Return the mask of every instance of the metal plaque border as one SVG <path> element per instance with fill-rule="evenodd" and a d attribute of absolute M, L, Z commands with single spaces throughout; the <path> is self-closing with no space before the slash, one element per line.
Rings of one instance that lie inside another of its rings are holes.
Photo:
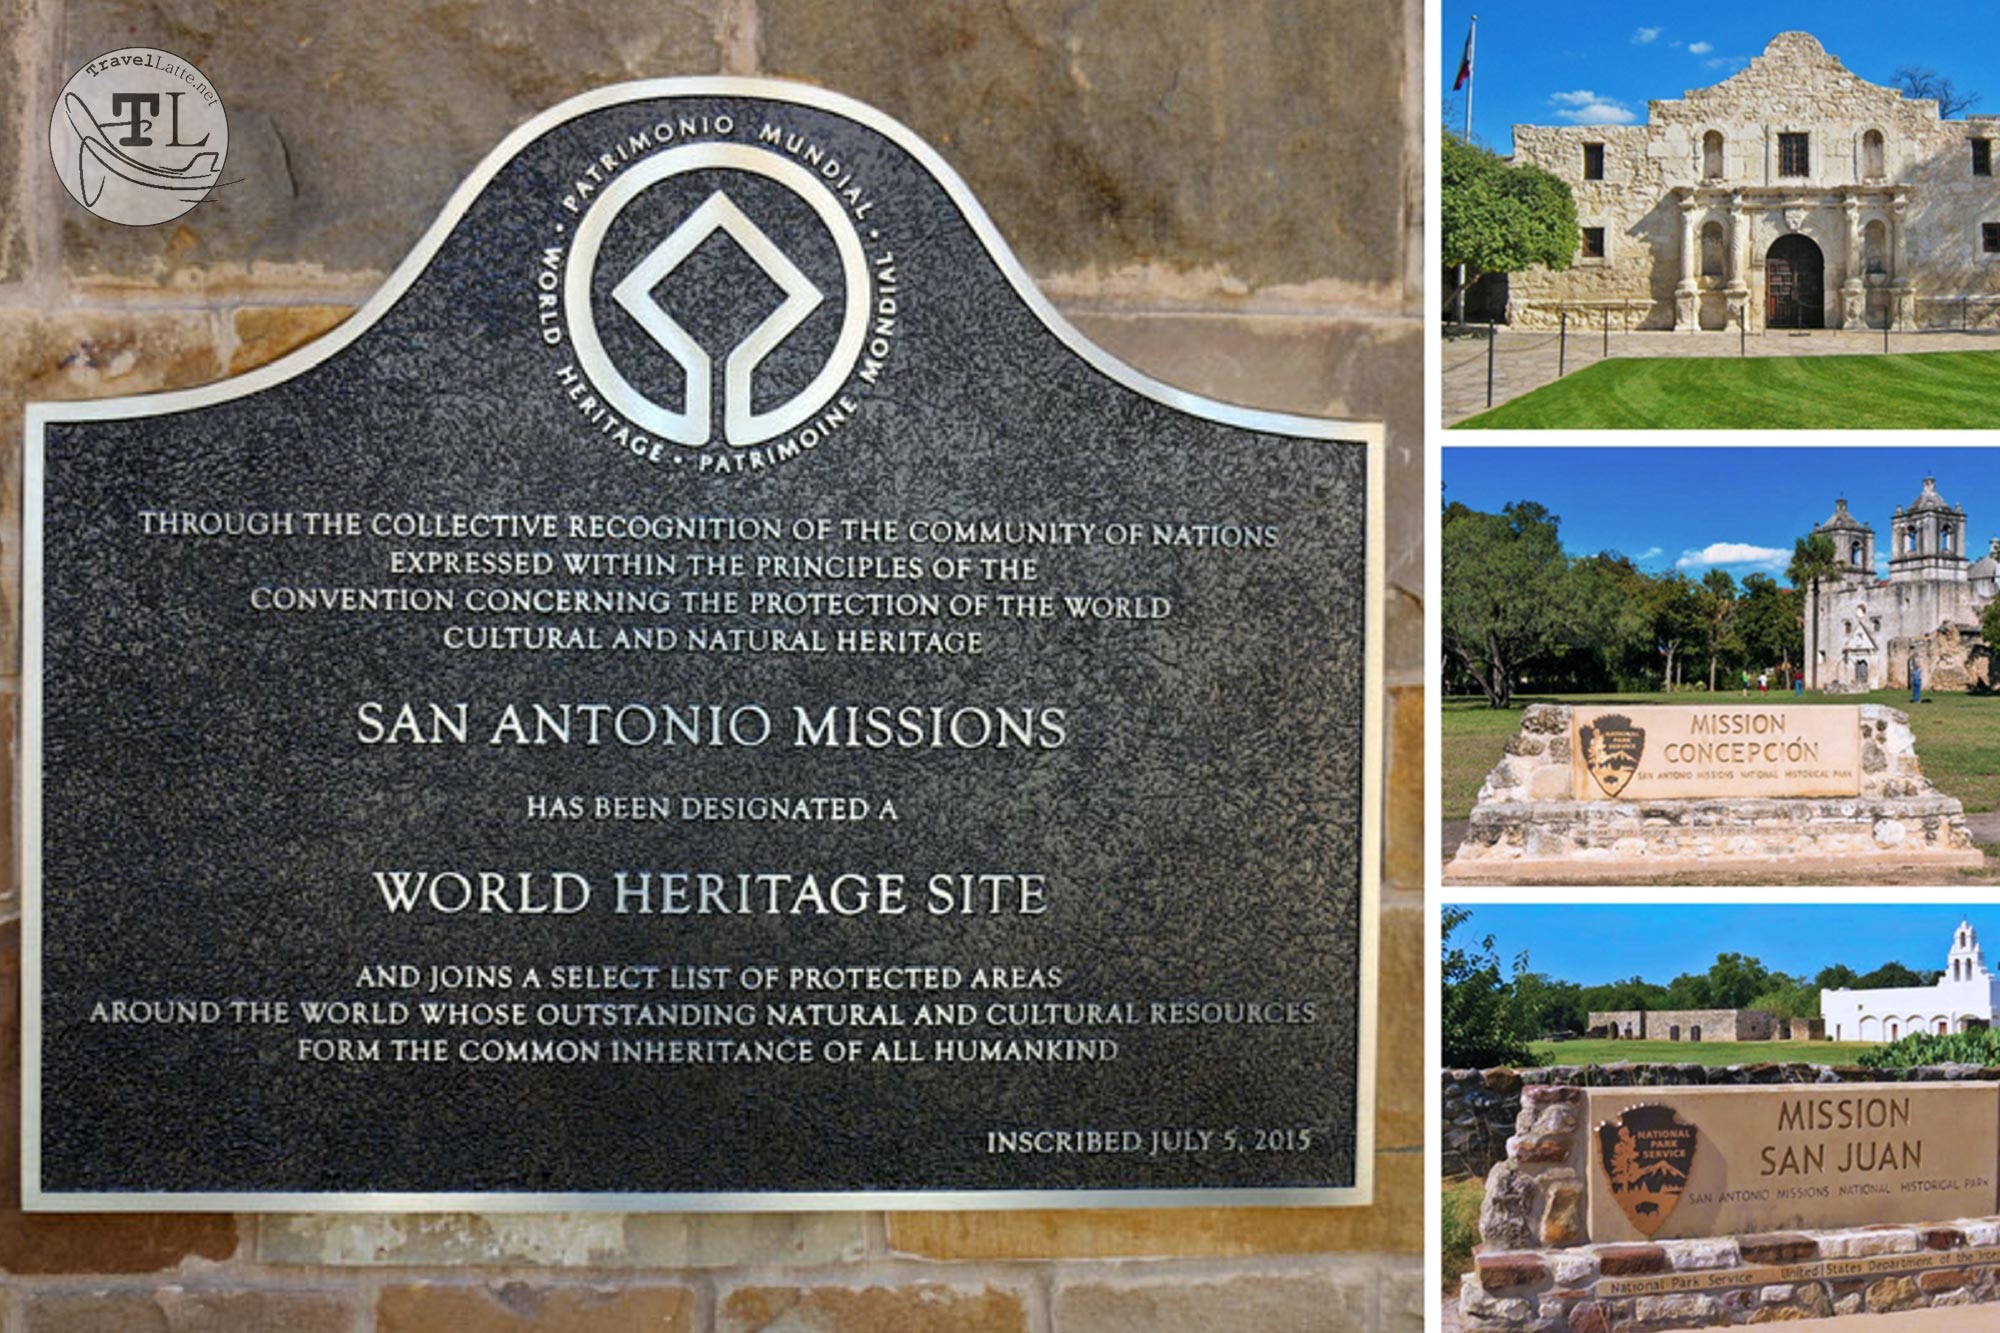
<path fill-rule="evenodd" d="M 847 95 L 785 81 L 734 75 L 631 81 L 605 86 L 565 100 L 519 125 L 480 161 L 380 288 L 340 326 L 279 359 L 240 375 L 188 390 L 88 401 L 27 404 L 22 480 L 22 648 L 17 807 L 23 914 L 22 1005 L 21 1202 L 25 1212 L 633 1212 L 786 1212 L 1204 1207 L 1208 1206 L 1362 1207 L 1373 1203 L 1383 773 L 1384 425 L 1278 413 L 1209 399 L 1147 376 L 1100 348 L 1072 325 L 1037 287 L 965 182 L 923 137 L 886 114 Z M 41 1188 L 42 907 L 41 903 L 44 429 L 50 423 L 124 419 L 171 414 L 246 397 L 293 379 L 344 349 L 375 325 L 416 282 L 485 187 L 535 139 L 584 114 L 636 101 L 660 98 L 741 96 L 805 106 L 846 117 L 888 138 L 915 158 L 942 186 L 1018 296 L 1067 348 L 1113 382 L 1190 415 L 1255 432 L 1363 444 L 1366 448 L 1364 687 L 1354 1185 L 1341 1187 L 927 1191 L 619 1193 L 496 1192 L 334 1193 L 227 1192 L 53 1192 Z"/>

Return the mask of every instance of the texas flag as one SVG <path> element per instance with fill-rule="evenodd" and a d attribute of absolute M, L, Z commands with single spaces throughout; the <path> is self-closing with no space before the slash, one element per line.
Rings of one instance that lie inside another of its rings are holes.
<path fill-rule="evenodd" d="M 1453 87 L 1453 92 L 1462 89 L 1472 76 L 1473 62 L 1473 37 L 1474 29 L 1469 28 L 1457 74 Z"/>

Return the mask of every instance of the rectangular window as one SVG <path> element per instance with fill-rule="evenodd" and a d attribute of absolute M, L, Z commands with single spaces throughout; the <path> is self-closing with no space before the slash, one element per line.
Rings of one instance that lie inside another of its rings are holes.
<path fill-rule="evenodd" d="M 1605 229 L 1601 227 L 1584 227 L 1582 231 L 1582 244 L 1581 257 L 1589 259 L 1601 259 L 1605 257 Z"/>
<path fill-rule="evenodd" d="M 1992 254 L 2000 254 L 2000 222 L 1988 222 L 1982 224 L 1982 248 L 1985 253 Z"/>
<path fill-rule="evenodd" d="M 1992 176 L 1992 139 L 1971 139 L 1972 159 L 1972 173 L 1976 176 Z"/>
<path fill-rule="evenodd" d="M 1584 180 L 1604 180 L 1604 145 L 1600 143 L 1587 143 L 1583 146 L 1584 160 Z"/>
<path fill-rule="evenodd" d="M 1780 133 L 1779 138 L 1779 175 L 1790 177 L 1804 177 L 1810 175 L 1810 164 L 1809 133 Z"/>

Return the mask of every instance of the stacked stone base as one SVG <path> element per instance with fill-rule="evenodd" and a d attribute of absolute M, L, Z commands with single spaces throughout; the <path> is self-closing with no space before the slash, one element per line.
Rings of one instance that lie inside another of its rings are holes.
<path fill-rule="evenodd" d="M 2000 1216 L 1920 1226 L 1896 1225 L 1832 1231 L 1806 1231 L 1636 1244 L 1601 1244 L 1549 1250 L 1482 1250 L 1461 1283 L 1460 1306 L 1467 1330 L 1527 1330 L 1531 1333 L 1617 1333 L 1785 1322 L 1867 1312 L 1884 1313 L 2000 1302 Z M 2000 1308 L 1992 1321 L 2000 1329 Z"/>
<path fill-rule="evenodd" d="M 1916 868 L 1981 868 L 1985 860 L 1967 832 L 1959 800 L 1935 794 L 1886 797 L 1679 800 L 1642 803 L 1550 800 L 1481 804 L 1472 814 L 1466 838 L 1444 872 L 1448 880 L 1477 882 L 1550 881 L 1594 882 L 1708 872 L 1795 874 Z"/>

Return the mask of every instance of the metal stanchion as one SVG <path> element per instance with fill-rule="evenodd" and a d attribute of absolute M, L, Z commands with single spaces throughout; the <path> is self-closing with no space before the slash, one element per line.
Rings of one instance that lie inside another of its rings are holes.
<path fill-rule="evenodd" d="M 1566 306 L 1560 310 L 1558 379 L 1565 374 L 1566 358 L 1567 316 Z"/>
<path fill-rule="evenodd" d="M 1609 352 L 1609 310 L 1607 306 L 1603 311 L 1603 356 L 1608 360 Z"/>
<path fill-rule="evenodd" d="M 1747 357 L 1747 301 L 1739 310 L 1739 356 Z"/>
<path fill-rule="evenodd" d="M 1486 405 L 1489 409 L 1493 406 L 1494 390 L 1495 346 L 1497 335 L 1497 319 L 1489 319 L 1489 326 L 1486 386 Z"/>

